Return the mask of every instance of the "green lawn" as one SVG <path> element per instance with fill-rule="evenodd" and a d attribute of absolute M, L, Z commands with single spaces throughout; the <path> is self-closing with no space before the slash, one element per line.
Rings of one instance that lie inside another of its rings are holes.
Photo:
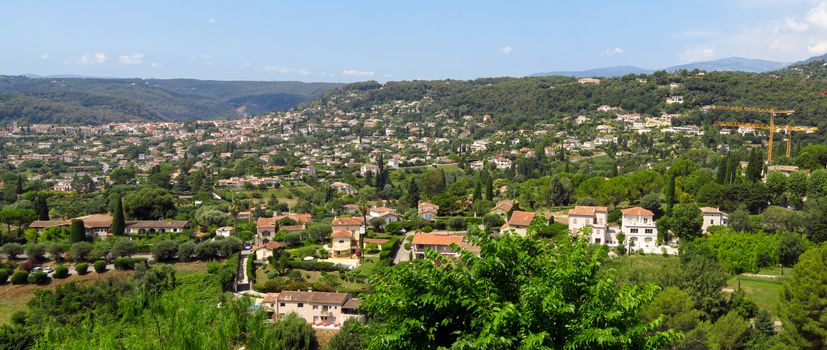
<path fill-rule="evenodd" d="M 732 278 L 728 281 L 728 287 L 736 291 L 739 287 L 739 279 L 740 281 L 740 287 L 752 301 L 754 301 L 759 307 L 768 311 L 777 318 L 777 306 L 780 300 L 780 292 L 784 282 L 784 278 L 771 279 L 750 277 L 740 275 Z"/>

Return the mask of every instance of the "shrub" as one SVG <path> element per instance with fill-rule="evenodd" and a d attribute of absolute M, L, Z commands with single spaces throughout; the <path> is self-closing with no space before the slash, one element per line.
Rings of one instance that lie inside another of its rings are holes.
<path fill-rule="evenodd" d="M 10 280 L 12 284 L 19 285 L 26 284 L 28 280 L 29 273 L 27 271 L 23 270 L 18 270 L 14 272 L 15 273 L 11 276 Z"/>
<path fill-rule="evenodd" d="M 133 270 L 137 264 L 142 264 L 147 267 L 147 258 L 126 258 L 122 257 L 114 260 L 114 265 L 115 269 L 120 270 Z M 97 271 L 97 266 L 96 269 Z"/>
<path fill-rule="evenodd" d="M 299 261 L 292 261 L 288 262 L 288 267 L 294 269 L 298 269 L 312 271 L 334 271 L 343 270 L 343 268 L 338 266 L 335 264 L 330 262 L 312 261 L 305 261 L 301 260 Z"/>
<path fill-rule="evenodd" d="M 8 270 L 4 269 L 0 269 L 0 284 L 5 284 L 8 280 L 9 274 Z"/>
<path fill-rule="evenodd" d="M 84 261 L 88 256 L 92 250 L 92 245 L 87 242 L 79 242 L 72 244 L 69 251 L 73 260 L 78 261 Z"/>
<path fill-rule="evenodd" d="M 88 263 L 82 262 L 80 263 L 75 264 L 75 269 L 78 275 L 84 275 L 88 273 Z"/>
<path fill-rule="evenodd" d="M 54 270 L 53 274 L 54 278 L 60 278 L 60 279 L 68 277 L 69 273 L 69 268 L 64 265 L 57 265 Z"/>
<path fill-rule="evenodd" d="M 196 243 L 189 241 L 181 243 L 178 247 L 178 258 L 182 260 L 187 261 L 191 259 L 195 255 L 196 251 Z"/>
<path fill-rule="evenodd" d="M 48 280 L 48 276 L 45 272 L 41 271 L 37 271 L 37 272 L 32 273 L 28 276 L 27 280 L 29 284 L 42 284 L 47 282 Z"/>
<path fill-rule="evenodd" d="M 125 239 L 121 239 L 114 242 L 111 247 L 111 254 L 115 257 L 121 257 L 130 256 L 134 254 L 137 250 L 137 244 L 131 240 Z"/>
<path fill-rule="evenodd" d="M 152 254 L 156 261 L 168 261 L 174 259 L 178 253 L 178 245 L 176 241 L 170 240 L 164 240 L 155 244 L 152 249 Z"/>
<path fill-rule="evenodd" d="M 23 246 L 17 243 L 7 243 L 0 247 L 0 252 L 7 255 L 10 259 L 14 259 L 23 252 Z"/>
<path fill-rule="evenodd" d="M 94 270 L 98 273 L 102 273 L 106 271 L 107 270 L 106 263 L 102 260 L 98 260 L 93 263 Z"/>
<path fill-rule="evenodd" d="M 41 260 L 46 252 L 46 248 L 43 244 L 35 243 L 31 243 L 26 246 L 25 252 L 29 259 Z"/>

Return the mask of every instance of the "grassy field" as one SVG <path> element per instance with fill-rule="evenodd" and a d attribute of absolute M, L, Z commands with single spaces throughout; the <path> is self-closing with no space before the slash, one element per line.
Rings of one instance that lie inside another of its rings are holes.
<path fill-rule="evenodd" d="M 751 277 L 741 275 L 728 279 L 728 288 L 736 290 L 740 287 L 752 301 L 754 301 L 759 307 L 768 311 L 777 318 L 777 306 L 780 300 L 780 292 L 784 282 L 784 278 L 771 279 Z"/>
<path fill-rule="evenodd" d="M 604 268 L 617 270 L 619 279 L 627 279 L 631 276 L 636 274 L 640 275 L 649 280 L 655 280 L 658 273 L 663 269 L 680 263 L 678 256 L 669 256 L 665 257 L 661 255 L 625 255 L 610 259 L 605 263 Z"/>
<path fill-rule="evenodd" d="M 34 296 L 34 291 L 41 289 L 49 289 L 53 290 L 56 286 L 70 282 L 76 282 L 86 284 L 91 284 L 108 280 L 109 278 L 124 279 L 131 274 L 131 271 L 110 270 L 102 274 L 98 274 L 93 271 L 85 275 L 72 275 L 65 279 L 54 279 L 47 285 L 12 285 L 8 283 L 4 285 L 0 285 L 0 325 L 5 324 L 10 321 L 13 314 L 18 311 L 22 311 L 26 309 L 26 305 Z M 179 277 L 185 276 L 201 272 L 206 272 L 207 266 L 206 262 L 187 262 L 173 265 Z"/>

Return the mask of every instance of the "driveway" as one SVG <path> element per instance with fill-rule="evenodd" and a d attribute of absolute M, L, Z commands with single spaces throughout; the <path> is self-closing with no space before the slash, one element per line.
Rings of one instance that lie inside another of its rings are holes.
<path fill-rule="evenodd" d="M 405 245 L 407 241 L 408 236 L 412 236 L 414 232 L 406 232 L 400 244 L 396 254 L 394 258 L 394 264 L 398 264 L 402 262 L 409 261 L 410 259 L 410 250 L 405 249 Z"/>

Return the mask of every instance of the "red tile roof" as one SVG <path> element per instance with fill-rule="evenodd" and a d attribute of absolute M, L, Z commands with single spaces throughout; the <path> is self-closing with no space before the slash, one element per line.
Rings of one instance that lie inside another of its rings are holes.
<path fill-rule="evenodd" d="M 514 205 L 512 201 L 508 200 L 500 200 L 495 206 L 492 210 L 499 209 L 506 213 L 510 212 L 513 208 Z"/>
<path fill-rule="evenodd" d="M 702 213 L 717 214 L 726 214 L 726 213 L 717 208 L 707 207 L 701 207 L 700 209 Z"/>
<path fill-rule="evenodd" d="M 520 226 L 527 227 L 531 222 L 534 218 L 536 214 L 533 212 L 517 211 L 513 212 L 509 221 L 508 222 L 509 226 Z"/>
<path fill-rule="evenodd" d="M 364 221 L 363 217 L 358 217 L 335 218 L 332 221 L 331 225 L 334 226 L 355 226 L 362 225 L 363 221 Z"/>
<path fill-rule="evenodd" d="M 590 216 L 594 216 L 596 212 L 608 212 L 607 207 L 587 206 L 576 206 L 576 207 L 568 211 L 568 215 Z"/>
<path fill-rule="evenodd" d="M 624 215 L 647 216 L 654 216 L 654 213 L 652 211 L 639 207 L 631 207 L 633 208 L 629 208 L 623 209 L 621 211 L 623 216 Z"/>
<path fill-rule="evenodd" d="M 294 302 L 317 303 L 329 304 L 344 305 L 350 297 L 350 294 L 346 293 L 326 292 L 300 291 L 282 291 L 278 297 L 278 302 Z"/>
<path fill-rule="evenodd" d="M 275 218 L 273 217 L 260 217 L 257 219 L 256 226 L 258 228 L 275 228 L 276 222 Z"/>
<path fill-rule="evenodd" d="M 418 245 L 433 245 L 448 246 L 452 244 L 460 244 L 463 240 L 463 236 L 449 235 L 440 235 L 425 233 L 421 233 L 419 234 L 415 234 L 411 244 Z"/>
<path fill-rule="evenodd" d="M 364 241 L 366 243 L 374 243 L 378 245 L 381 245 L 386 243 L 389 242 L 389 239 L 370 238 L 365 238 Z"/>
<path fill-rule="evenodd" d="M 352 238 L 352 235 L 350 231 L 340 230 L 336 230 L 338 231 L 333 231 L 331 235 L 332 237 L 333 238 Z"/>

